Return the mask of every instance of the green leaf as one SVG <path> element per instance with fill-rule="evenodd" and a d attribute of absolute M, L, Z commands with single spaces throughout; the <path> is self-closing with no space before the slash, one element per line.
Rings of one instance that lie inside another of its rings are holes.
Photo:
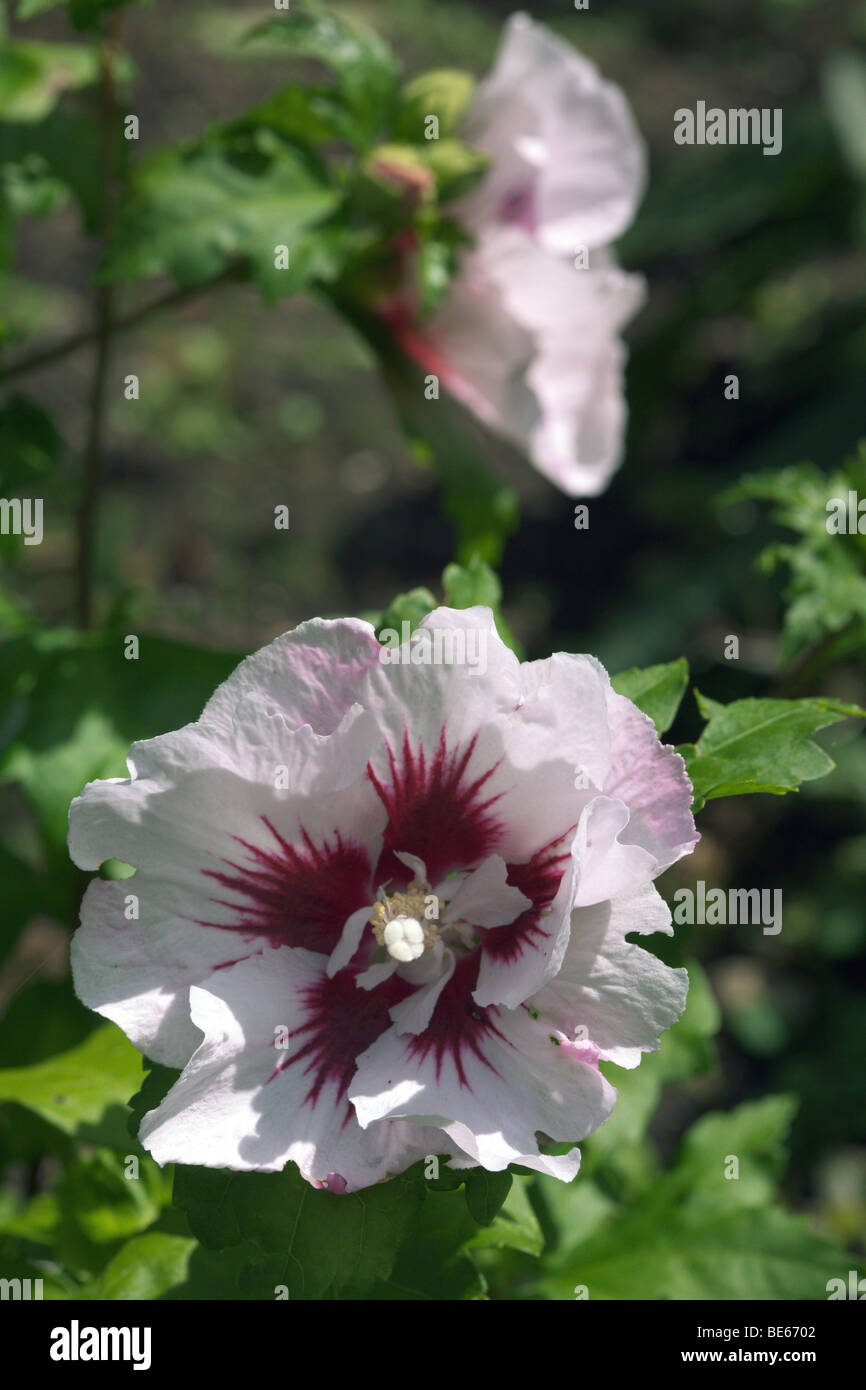
<path fill-rule="evenodd" d="M 552 1256 L 553 1276 L 543 1282 L 542 1291 L 553 1297 L 570 1298 L 579 1284 L 587 1287 L 590 1299 L 824 1298 L 827 1279 L 837 1274 L 844 1254 L 827 1241 L 812 1234 L 806 1221 L 771 1205 L 784 1164 L 783 1144 L 796 1106 L 793 1098 L 781 1096 L 744 1104 L 728 1114 L 707 1114 L 686 1134 L 672 1170 L 652 1178 L 640 1198 L 621 1208 L 600 1208 L 587 1236 Z M 571 1185 L 577 1205 L 581 1180 Z"/>
<path fill-rule="evenodd" d="M 131 741 L 152 737 L 196 719 L 215 688 L 237 666 L 237 655 L 210 651 L 141 634 L 139 660 L 123 660 L 123 633 L 83 634 L 58 628 L 0 642 L 0 774 L 18 781 L 38 815 L 45 836 L 56 857 L 55 873 L 71 873 L 66 848 L 68 804 L 95 777 L 126 776 L 125 758 Z"/>
<path fill-rule="evenodd" d="M 584 1142 L 582 1172 L 594 1172 L 600 1161 L 619 1163 L 628 1147 L 639 1144 L 658 1105 L 665 1085 L 710 1072 L 716 1064 L 715 1048 L 711 1040 L 721 1025 L 721 1014 L 705 972 L 696 960 L 686 962 L 689 978 L 689 990 L 686 1008 L 680 1020 L 663 1034 L 658 1051 L 645 1054 L 636 1069 L 625 1069 L 608 1062 L 601 1063 L 602 1072 L 617 1090 L 617 1101 L 610 1119 Z M 646 1180 L 651 1181 L 651 1171 L 646 1168 Z"/>
<path fill-rule="evenodd" d="M 170 1178 L 149 1158 L 137 1155 L 121 1156 L 106 1149 L 78 1160 L 67 1169 L 56 1188 L 60 1207 L 68 1224 L 73 1224 L 86 1241 L 99 1246 L 128 1238 L 151 1225 L 170 1200 Z M 138 1166 L 138 1176 L 126 1176 L 133 1171 L 129 1158 L 134 1158 Z"/>
<path fill-rule="evenodd" d="M 278 144 L 263 169 L 254 170 L 247 161 L 237 162 L 218 146 L 206 146 L 186 155 L 171 151 L 148 163 L 139 173 L 132 198 L 120 212 L 113 242 L 101 269 L 104 280 L 127 280 L 168 273 L 182 286 L 193 285 L 217 276 L 239 257 L 249 262 L 259 287 L 269 301 L 294 292 L 311 279 L 336 273 L 333 239 L 312 230 L 336 208 L 340 194 L 324 186 L 299 156 Z M 288 249 L 288 267 L 277 269 L 277 247 Z"/>
<path fill-rule="evenodd" d="M 198 1247 L 196 1241 L 192 1238 L 160 1232 L 151 1232 L 130 1239 L 116 1254 L 102 1272 L 95 1295 L 99 1299 L 108 1301 L 155 1300 L 188 1278 L 191 1258 Z"/>
<path fill-rule="evenodd" d="M 407 621 L 410 625 L 410 632 L 414 631 L 424 617 L 438 606 L 434 596 L 428 589 L 420 587 L 401 594 L 397 595 L 388 606 L 375 626 L 379 632 L 385 629 L 395 631 L 402 636 L 402 624 Z"/>
<path fill-rule="evenodd" d="M 97 1029 L 80 1045 L 69 1052 L 34 1066 L 0 1070 L 0 1101 L 17 1103 L 33 1111 L 66 1134 L 123 1149 L 129 1142 L 126 1132 L 126 1103 L 141 1081 L 141 1056 L 113 1024 Z"/>
<path fill-rule="evenodd" d="M 292 1298 L 318 1299 L 331 1289 L 338 1295 L 344 1287 L 362 1288 L 389 1275 L 397 1252 L 413 1217 L 424 1200 L 423 1183 L 406 1175 L 347 1196 L 314 1190 L 291 1163 L 281 1173 L 236 1173 L 178 1166 L 175 1176 L 175 1203 L 186 1212 L 192 1232 L 211 1250 L 234 1246 L 248 1239 L 267 1254 L 279 1255 L 283 1265 L 283 1279 Z"/>
<path fill-rule="evenodd" d="M 365 1292 L 365 1298 L 376 1301 L 477 1300 L 485 1296 L 485 1280 L 465 1247 L 480 1229 L 469 1213 L 463 1194 L 458 1190 L 428 1190 L 427 1198 L 416 1216 L 395 1260 L 392 1273 L 387 1282 L 380 1281 Z"/>
<path fill-rule="evenodd" d="M 264 41 L 283 48 L 294 55 L 322 63 L 337 76 L 339 93 L 354 116 L 356 130 L 361 143 L 370 141 L 388 118 L 396 102 L 399 66 L 390 48 L 372 31 L 349 19 L 316 7 L 312 14 L 295 9 L 287 16 L 267 21 L 249 33 L 249 40 Z"/>
<path fill-rule="evenodd" d="M 38 122 L 51 111 L 60 96 L 65 90 L 83 87 L 96 81 L 99 75 L 99 55 L 91 48 L 79 45 L 62 45 L 21 40 L 0 43 L 0 121 Z"/>
<path fill-rule="evenodd" d="M 636 1212 L 608 1224 L 569 1255 L 564 1268 L 542 1281 L 541 1291 L 554 1298 L 571 1299 L 577 1287 L 586 1286 L 590 1300 L 767 1300 L 825 1300 L 827 1281 L 844 1271 L 851 1260 L 844 1252 L 811 1232 L 806 1219 L 775 1208 L 695 1219 L 675 1210 L 648 1221 Z"/>
<path fill-rule="evenodd" d="M 657 733 L 661 736 L 671 727 L 688 684 L 689 674 L 688 664 L 684 657 L 672 662 L 644 668 L 632 668 L 610 678 L 615 691 L 629 699 L 654 721 Z"/>
<path fill-rule="evenodd" d="M 178 1070 L 154 1064 L 146 1074 L 140 1088 L 129 1100 L 130 1113 L 127 1124 L 129 1134 L 133 1137 L 137 1137 L 141 1122 L 145 1114 L 152 1110 L 156 1109 L 180 1075 Z"/>
<path fill-rule="evenodd" d="M 808 463 L 744 477 L 716 500 L 722 505 L 747 499 L 773 502 L 772 520 L 796 533 L 793 542 L 768 546 L 757 558 L 757 567 L 768 575 L 784 564 L 790 572 L 790 581 L 783 594 L 787 603 L 780 654 L 780 661 L 788 663 L 804 648 L 835 635 L 839 640 L 838 651 L 824 651 L 824 666 L 861 645 L 866 621 L 866 537 L 859 532 L 838 534 L 830 529 L 831 513 L 846 512 L 850 492 L 862 496 L 866 485 L 866 441 L 830 475 Z"/>
<path fill-rule="evenodd" d="M 235 130 L 261 126 L 268 128 L 285 140 L 314 153 L 324 142 L 350 139 L 354 132 L 351 113 L 337 92 L 327 88 L 288 84 L 259 104 L 243 113 L 229 129 Z"/>
<path fill-rule="evenodd" d="M 504 1203 L 491 1220 L 465 1242 L 462 1248 L 466 1251 L 509 1248 L 534 1256 L 540 1255 L 545 1245 L 544 1234 L 529 1199 L 529 1179 L 518 1175 L 506 1196 Z M 466 1198 L 471 1210 L 470 1195 L 472 1191 L 472 1183 L 467 1181 Z M 509 1174 L 487 1174 L 488 1178 L 499 1179 Z M 475 1220 L 479 1219 L 478 1214 L 474 1211 Z M 489 1205 L 481 1210 L 491 1209 Z"/>
<path fill-rule="evenodd" d="M 480 1225 L 487 1226 L 493 1221 L 509 1194 L 513 1183 L 513 1175 L 506 1170 L 502 1172 L 489 1172 L 484 1169 L 468 1174 L 465 1185 L 465 1195 L 468 1208 L 475 1221 Z"/>
<path fill-rule="evenodd" d="M 711 1112 L 700 1118 L 686 1134 L 679 1153 L 675 1172 L 678 1185 L 690 1208 L 711 1203 L 728 1210 L 732 1202 L 745 1207 L 766 1206 L 773 1200 L 786 1164 L 785 1145 L 798 1104 L 796 1097 L 780 1095 L 742 1104 L 731 1112 Z M 736 1178 L 725 1175 L 732 1170 L 730 1158 L 737 1159 L 738 1171 Z"/>
<path fill-rule="evenodd" d="M 498 633 L 505 644 L 519 655 L 523 654 L 501 613 L 502 588 L 497 574 L 476 554 L 467 565 L 449 564 L 443 573 L 442 579 L 446 604 L 456 609 L 464 609 L 476 606 L 485 606 L 492 610 Z"/>
<path fill-rule="evenodd" d="M 418 143 L 427 141 L 427 123 L 430 116 L 438 118 L 438 137 L 447 137 L 455 135 L 472 99 L 477 84 L 470 73 L 455 69 L 440 69 L 421 73 L 409 82 L 403 89 L 394 132 L 396 138 Z"/>
<path fill-rule="evenodd" d="M 744 699 L 724 706 L 695 694 L 702 715 L 708 722 L 697 744 L 680 747 L 694 788 L 695 810 L 708 800 L 723 796 L 762 792 L 781 794 L 799 789 L 800 783 L 827 775 L 835 766 L 830 756 L 811 739 L 815 731 L 850 716 L 866 717 L 866 710 L 823 697 L 796 700 Z"/>
<path fill-rule="evenodd" d="M 74 110 L 58 109 L 51 112 L 40 121 L 24 125 L 0 121 L 0 165 L 15 164 L 36 156 L 42 159 L 52 178 L 61 182 L 72 192 L 80 206 L 86 229 L 92 231 L 97 227 L 101 216 L 100 133 L 94 120 Z"/>

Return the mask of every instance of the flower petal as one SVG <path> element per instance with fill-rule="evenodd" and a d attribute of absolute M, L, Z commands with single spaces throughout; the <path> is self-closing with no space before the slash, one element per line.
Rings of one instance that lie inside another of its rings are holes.
<path fill-rule="evenodd" d="M 576 1034 L 600 1051 L 601 1056 L 628 1069 L 638 1065 L 642 1052 L 658 1050 L 660 1035 L 677 1021 L 685 1006 L 688 983 L 687 971 L 671 969 L 642 948 L 625 940 L 629 932 L 672 934 L 670 911 L 652 884 L 627 897 L 574 910 L 570 942 L 559 973 L 531 1000 L 543 1026 L 557 1029 L 572 1039 Z"/>
<path fill-rule="evenodd" d="M 527 900 L 527 909 L 508 925 L 483 935 L 481 963 L 473 998 L 479 1006 L 500 1005 L 515 1009 L 538 990 L 558 969 L 567 945 L 576 886 L 576 868 L 572 851 L 574 835 L 570 835 L 539 850 L 529 863 L 508 865 L 509 881 L 521 889 Z"/>
<path fill-rule="evenodd" d="M 508 924 L 532 906 L 531 899 L 509 881 L 509 868 L 500 855 L 491 855 L 476 869 L 465 876 L 443 914 L 443 924 L 458 920 L 476 927 L 494 929 Z"/>
<path fill-rule="evenodd" d="M 615 240 L 630 223 L 646 182 L 645 146 L 620 88 L 603 80 L 594 64 L 543 26 L 518 13 L 509 20 L 495 68 L 479 87 L 465 124 L 466 138 L 494 156 L 493 168 L 476 193 L 462 202 L 461 213 L 471 227 L 487 222 L 507 201 L 509 190 L 520 186 L 532 172 L 535 233 L 548 251 L 572 254 L 576 245 L 599 246 Z"/>
<path fill-rule="evenodd" d="M 611 765 L 604 787 L 605 794 L 623 800 L 629 806 L 629 824 L 620 837 L 623 842 L 639 845 L 655 858 L 654 877 L 682 857 L 692 852 L 700 837 L 691 811 L 692 789 L 683 760 L 673 748 L 660 742 L 652 720 L 627 699 L 609 688 L 608 701 L 612 742 Z"/>
<path fill-rule="evenodd" d="M 566 1163 L 541 1156 L 535 1133 L 541 1132 L 554 1140 L 580 1139 L 604 1122 L 612 1108 L 616 1094 L 596 1069 L 562 1050 L 524 1010 L 473 1010 L 475 1017 L 466 1012 L 474 980 L 470 966 L 461 961 L 440 997 L 428 1031 L 411 1040 L 390 1029 L 359 1058 L 358 1073 L 349 1090 L 360 1124 L 366 1128 L 388 1118 L 404 1118 L 440 1127 L 471 1157 L 490 1171 L 500 1171 L 512 1162 L 530 1166 L 576 1170 L 575 1154 Z"/>
<path fill-rule="evenodd" d="M 213 977 L 207 987 L 190 990 L 192 1017 L 205 1038 L 179 1080 L 156 1110 L 144 1117 L 140 1139 L 160 1164 L 175 1162 L 244 1170 L 278 1171 L 291 1159 L 309 1182 L 319 1186 L 328 1180 L 342 1191 L 355 1191 L 401 1171 L 426 1154 L 448 1151 L 448 1143 L 421 1126 L 387 1123 L 362 1131 L 346 1100 L 346 1081 L 354 1070 L 354 1047 L 389 1024 L 387 999 L 356 990 L 350 976 L 329 982 L 324 972 L 325 958 L 300 949 L 281 948 L 259 955 Z M 288 1029 L 290 1046 L 285 1054 L 275 1047 L 275 1029 Z"/>

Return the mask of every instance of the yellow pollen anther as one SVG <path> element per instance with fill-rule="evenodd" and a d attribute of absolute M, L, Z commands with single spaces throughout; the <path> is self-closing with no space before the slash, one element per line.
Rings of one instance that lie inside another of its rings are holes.
<path fill-rule="evenodd" d="M 436 919 L 445 906 L 445 902 L 429 892 L 425 885 L 413 881 L 406 890 L 383 895 L 374 905 L 370 920 L 377 943 L 382 946 L 396 959 L 410 959 L 396 943 L 394 930 L 388 933 L 388 926 L 397 921 L 411 921 L 417 925 L 421 934 L 411 958 L 416 958 L 440 939 Z M 431 908 L 435 908 L 435 915 L 429 915 Z M 413 927 L 412 936 L 416 935 Z M 398 954 L 391 947 L 396 947 Z"/>

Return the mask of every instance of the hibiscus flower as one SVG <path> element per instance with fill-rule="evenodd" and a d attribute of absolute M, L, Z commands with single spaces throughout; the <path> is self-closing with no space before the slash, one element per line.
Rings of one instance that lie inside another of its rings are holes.
<path fill-rule="evenodd" d="M 278 1171 L 290 1160 L 313 1185 L 350 1192 L 389 1177 L 429 1154 L 451 1155 L 452 1165 L 502 1170 L 512 1162 L 569 1180 L 577 1172 L 579 1150 L 552 1156 L 538 1140 L 577 1142 L 608 1118 L 616 1093 L 598 1069 L 601 1058 L 631 1068 L 683 1011 L 687 979 L 626 938 L 628 933 L 670 932 L 670 914 L 651 881 L 697 842 L 682 759 L 660 743 L 651 720 L 613 690 L 603 667 L 591 657 L 564 655 L 522 665 L 498 637 L 489 608 L 436 609 L 410 643 L 393 651 L 379 644 L 371 625 L 354 619 L 306 622 L 245 661 L 212 697 L 197 723 L 131 747 L 128 778 L 92 782 L 70 808 L 70 850 L 77 865 L 94 871 L 112 857 L 136 867 L 125 881 L 93 879 L 71 949 L 76 990 L 85 1004 L 117 1023 L 148 1057 L 183 1073 L 141 1127 L 142 1142 L 159 1162 Z M 461 659 L 468 650 L 485 652 L 483 665 Z"/>
<path fill-rule="evenodd" d="M 622 459 L 626 414 L 623 384 L 625 350 L 619 334 L 644 300 L 643 280 L 619 269 L 609 246 L 630 224 L 645 183 L 645 148 L 621 91 L 600 77 L 595 66 L 541 25 L 518 13 L 509 20 L 495 68 L 479 87 L 461 134 L 493 159 L 479 189 L 453 206 L 453 213 L 475 240 L 441 307 L 423 320 L 415 296 L 400 293 L 381 309 L 403 349 L 491 429 L 516 444 L 551 481 L 570 495 L 595 495 L 603 491 Z"/>

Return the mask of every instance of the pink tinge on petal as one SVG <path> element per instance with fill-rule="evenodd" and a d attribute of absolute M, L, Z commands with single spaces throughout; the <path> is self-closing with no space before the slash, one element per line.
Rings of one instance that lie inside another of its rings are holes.
<path fill-rule="evenodd" d="M 579 1041 L 569 1038 L 565 1033 L 557 1032 L 556 1036 L 565 1055 L 572 1056 L 576 1060 L 592 1067 L 597 1070 L 599 1061 L 602 1055 L 600 1049 L 590 1041 Z"/>
<path fill-rule="evenodd" d="M 346 1193 L 347 1189 L 347 1181 L 340 1173 L 329 1173 L 321 1186 L 334 1193 L 342 1195 Z"/>
<path fill-rule="evenodd" d="M 372 991 L 359 989 L 353 972 L 346 970 L 329 979 L 325 974 L 303 987 L 303 1001 L 309 1013 L 306 1022 L 293 1031 L 292 1054 L 283 1070 L 304 1062 L 303 1073 L 311 1079 L 304 1101 L 315 1107 L 326 1086 L 335 1086 L 339 1096 L 346 1096 L 356 1070 L 358 1056 L 391 1027 L 390 1010 L 410 994 L 412 988 L 395 975 Z M 352 1117 L 352 1110 L 347 1099 L 344 1126 Z"/>
<path fill-rule="evenodd" d="M 494 430 L 500 426 L 499 414 L 469 374 L 459 369 L 450 353 L 449 341 L 433 337 L 416 323 L 416 319 L 405 305 L 392 303 L 380 308 L 379 315 L 389 328 L 407 356 L 426 372 L 434 374 L 451 394 L 479 419 Z M 473 295 L 473 291 L 468 284 L 462 284 L 460 292 L 465 295 Z"/>
<path fill-rule="evenodd" d="M 376 870 L 377 883 L 407 881 L 407 870 L 395 852 L 408 850 L 425 862 L 430 883 L 435 882 L 451 870 L 470 866 L 494 851 L 502 832 L 502 825 L 490 812 L 500 795 L 483 798 L 483 789 L 496 770 L 498 763 L 475 777 L 466 774 L 475 750 L 477 734 L 461 749 L 448 750 L 444 727 L 435 751 L 429 758 L 420 744 L 415 752 L 406 731 L 399 762 L 389 745 L 388 750 L 392 784 L 385 786 L 370 767 L 367 771 L 389 816 L 384 836 L 384 851 Z"/>
<path fill-rule="evenodd" d="M 692 789 L 683 760 L 672 747 L 662 744 L 650 719 L 630 701 L 610 689 L 607 694 L 612 743 L 611 765 L 604 787 L 605 794 L 622 800 L 629 808 L 629 823 L 621 836 L 622 842 L 640 845 L 657 858 L 659 873 L 693 849 L 700 838 L 691 811 Z"/>
<path fill-rule="evenodd" d="M 509 225 L 515 225 L 534 235 L 539 227 L 535 199 L 535 189 L 533 181 L 511 187 L 502 197 L 499 208 L 499 219 Z"/>
<path fill-rule="evenodd" d="M 546 935 L 542 917 L 555 899 L 564 872 L 571 859 L 571 848 L 556 853 L 565 836 L 538 851 L 528 863 L 508 865 L 508 884 L 518 888 L 533 904 L 510 924 L 484 934 L 483 949 L 486 954 L 501 960 L 512 961 L 519 957 L 526 946 L 543 941 Z"/>
<path fill-rule="evenodd" d="M 266 937 L 272 944 L 302 947 L 328 955 L 336 946 L 348 915 L 372 901 L 372 866 L 365 850 L 335 831 L 334 840 L 317 847 L 302 829 L 303 849 L 289 843 L 264 815 L 261 819 L 277 846 L 264 848 L 233 836 L 249 856 L 246 864 L 225 860 L 230 871 L 204 870 L 204 874 L 238 897 L 234 902 L 220 897 L 211 900 L 238 913 L 234 923 L 203 922 L 199 924 Z"/>
<path fill-rule="evenodd" d="M 477 982 L 479 956 L 475 953 L 459 960 L 450 979 L 441 992 L 432 1017 L 424 1033 L 412 1039 L 407 1050 L 408 1056 L 423 1063 L 432 1053 L 435 1061 L 436 1079 L 438 1084 L 446 1059 L 453 1065 L 460 1088 L 471 1089 L 464 1066 L 464 1052 L 473 1055 L 495 1075 L 499 1075 L 484 1053 L 482 1044 L 487 1037 L 494 1036 L 504 1040 L 493 1020 L 497 1010 L 478 1007 L 471 998 Z"/>

